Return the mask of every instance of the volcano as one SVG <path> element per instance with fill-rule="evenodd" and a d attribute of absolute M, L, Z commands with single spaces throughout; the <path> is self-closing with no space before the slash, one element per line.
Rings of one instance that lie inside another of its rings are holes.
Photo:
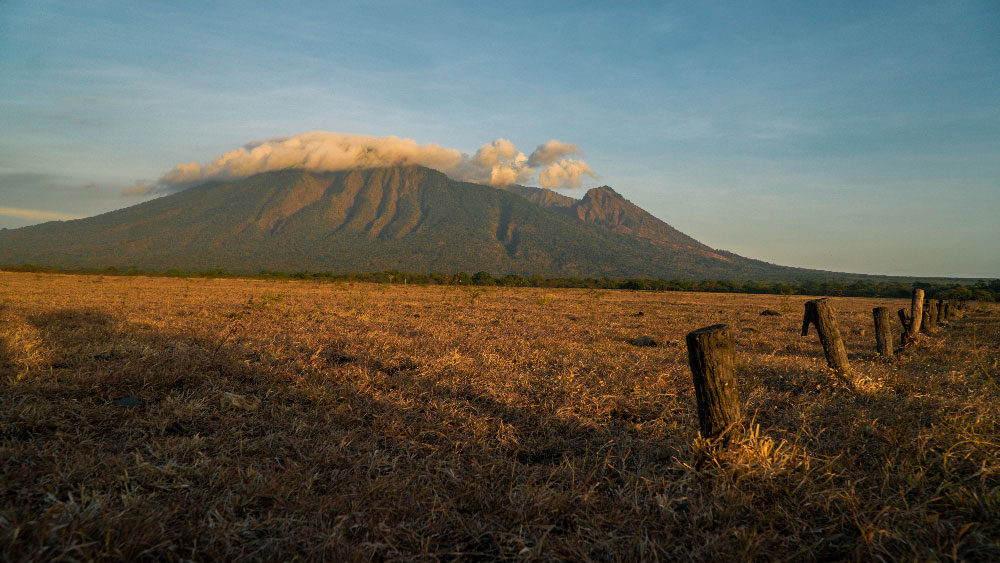
<path fill-rule="evenodd" d="M 154 270 L 220 270 L 252 274 L 261 270 L 357 272 L 392 270 L 426 272 L 488 271 L 495 274 L 536 274 L 551 277 L 636 277 L 692 279 L 787 279 L 821 272 L 778 266 L 708 247 L 649 214 L 607 186 L 591 189 L 579 200 L 546 189 L 514 185 L 502 188 L 456 181 L 438 171 L 415 165 L 316 173 L 291 168 L 230 181 L 213 181 L 130 207 L 84 219 L 52 222 L 0 232 L 0 265 L 30 264 L 61 268 L 108 268 Z"/>

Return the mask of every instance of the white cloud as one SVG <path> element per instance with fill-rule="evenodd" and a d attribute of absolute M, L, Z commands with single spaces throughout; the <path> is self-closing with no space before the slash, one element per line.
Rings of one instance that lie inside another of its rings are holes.
<path fill-rule="evenodd" d="M 543 169 L 539 176 L 539 183 L 546 188 L 565 187 L 576 188 L 581 186 L 580 180 L 584 176 L 597 177 L 591 168 L 582 160 L 570 159 L 556 161 Z"/>
<path fill-rule="evenodd" d="M 176 191 L 210 180 L 227 180 L 241 178 L 264 172 L 294 168 L 300 168 L 314 172 L 326 172 L 359 168 L 385 167 L 412 164 L 420 165 L 439 170 L 456 179 L 499 186 L 532 181 L 539 165 L 547 165 L 538 179 L 546 187 L 579 187 L 582 174 L 595 177 L 593 171 L 581 160 L 566 160 L 565 155 L 580 154 L 577 145 L 551 140 L 537 147 L 529 159 L 511 141 L 502 138 L 481 146 L 472 157 L 457 150 L 433 144 L 419 145 L 413 140 L 394 136 L 378 137 L 319 131 L 309 133 L 252 142 L 222 155 L 204 164 L 190 163 L 177 165 L 154 184 L 140 182 L 124 191 L 125 195 L 143 195 L 159 191 Z"/>
<path fill-rule="evenodd" d="M 528 164 L 533 167 L 551 164 L 569 155 L 582 155 L 577 144 L 564 143 L 553 139 L 537 147 L 528 160 Z"/>

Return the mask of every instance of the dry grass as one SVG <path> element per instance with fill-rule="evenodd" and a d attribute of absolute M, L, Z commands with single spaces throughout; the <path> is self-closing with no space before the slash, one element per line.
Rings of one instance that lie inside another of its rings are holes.
<path fill-rule="evenodd" d="M 996 307 L 974 307 L 935 338 L 890 365 L 873 359 L 871 307 L 899 301 L 837 298 L 833 300 L 855 370 L 850 381 L 829 374 L 815 334 L 798 336 L 805 297 L 490 288 L 475 296 L 456 288 L 0 273 L 0 558 L 11 560 L 170 559 L 571 559 L 624 560 L 687 559 L 1000 559 L 1000 314 Z M 695 408 L 683 337 L 690 330 L 721 321 L 736 327 L 746 426 L 741 441 L 718 452 L 698 440 Z M 626 340 L 644 334 L 659 340 L 659 348 L 630 346 Z M 129 409 L 111 403 L 122 396 L 140 396 L 144 405 Z M 778 317 L 758 315 L 765 307 L 784 313 Z"/>

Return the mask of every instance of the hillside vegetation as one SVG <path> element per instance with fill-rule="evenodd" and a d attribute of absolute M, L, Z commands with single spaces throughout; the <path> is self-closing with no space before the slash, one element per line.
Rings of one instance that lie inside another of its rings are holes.
<path fill-rule="evenodd" d="M 506 274 L 581 277 L 625 277 L 782 279 L 823 273 L 782 267 L 714 250 L 677 231 L 624 199 L 610 188 L 595 188 L 579 201 L 549 192 L 552 197 L 530 197 L 534 188 L 514 187 L 509 190 L 451 180 L 442 173 L 414 165 L 316 174 L 295 170 L 266 173 L 234 181 L 209 183 L 117 211 L 77 221 L 55 222 L 0 232 L 0 265 L 33 264 L 46 267 L 163 270 L 222 270 L 252 274 L 261 270 L 359 272 L 394 270 L 426 272 L 487 271 Z M 548 200 L 556 195 L 577 203 L 567 207 Z"/>
<path fill-rule="evenodd" d="M 1000 309 L 994 304 L 972 304 L 947 327 L 887 364 L 874 356 L 871 307 L 903 307 L 903 300 L 832 298 L 853 368 L 849 378 L 829 373 L 815 335 L 799 336 L 805 296 L 666 293 L 574 289 L 397 285 L 276 280 L 115 277 L 0 272 L 0 558 L 9 560 L 180 559 L 244 560 L 585 559 L 1000 560 Z M 712 449 L 700 440 L 684 336 L 689 330 L 725 322 L 737 331 L 737 368 L 744 416 L 742 436 L 728 448 Z M 635 346 L 628 340 L 648 335 L 658 346 Z"/>

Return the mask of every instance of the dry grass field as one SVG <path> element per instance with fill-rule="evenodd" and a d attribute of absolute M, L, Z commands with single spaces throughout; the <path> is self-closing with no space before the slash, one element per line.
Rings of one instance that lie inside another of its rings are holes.
<path fill-rule="evenodd" d="M 0 272 L 0 558 L 7 560 L 274 560 L 299 559 L 812 560 L 1000 560 L 1000 307 L 972 303 L 950 326 L 890 364 L 875 359 L 871 307 L 904 303 L 878 299 L 832 298 L 854 369 L 849 379 L 828 372 L 815 331 L 800 337 L 804 297 L 538 289 L 427 287 L 301 282 L 48 275 Z M 737 360 L 745 418 L 742 437 L 725 449 L 711 448 L 700 440 L 684 335 L 692 329 L 728 322 L 737 332 Z M 626 341 L 645 334 L 660 342 L 657 347 L 636 347 Z M 769 307 L 782 316 L 760 316 Z"/>

